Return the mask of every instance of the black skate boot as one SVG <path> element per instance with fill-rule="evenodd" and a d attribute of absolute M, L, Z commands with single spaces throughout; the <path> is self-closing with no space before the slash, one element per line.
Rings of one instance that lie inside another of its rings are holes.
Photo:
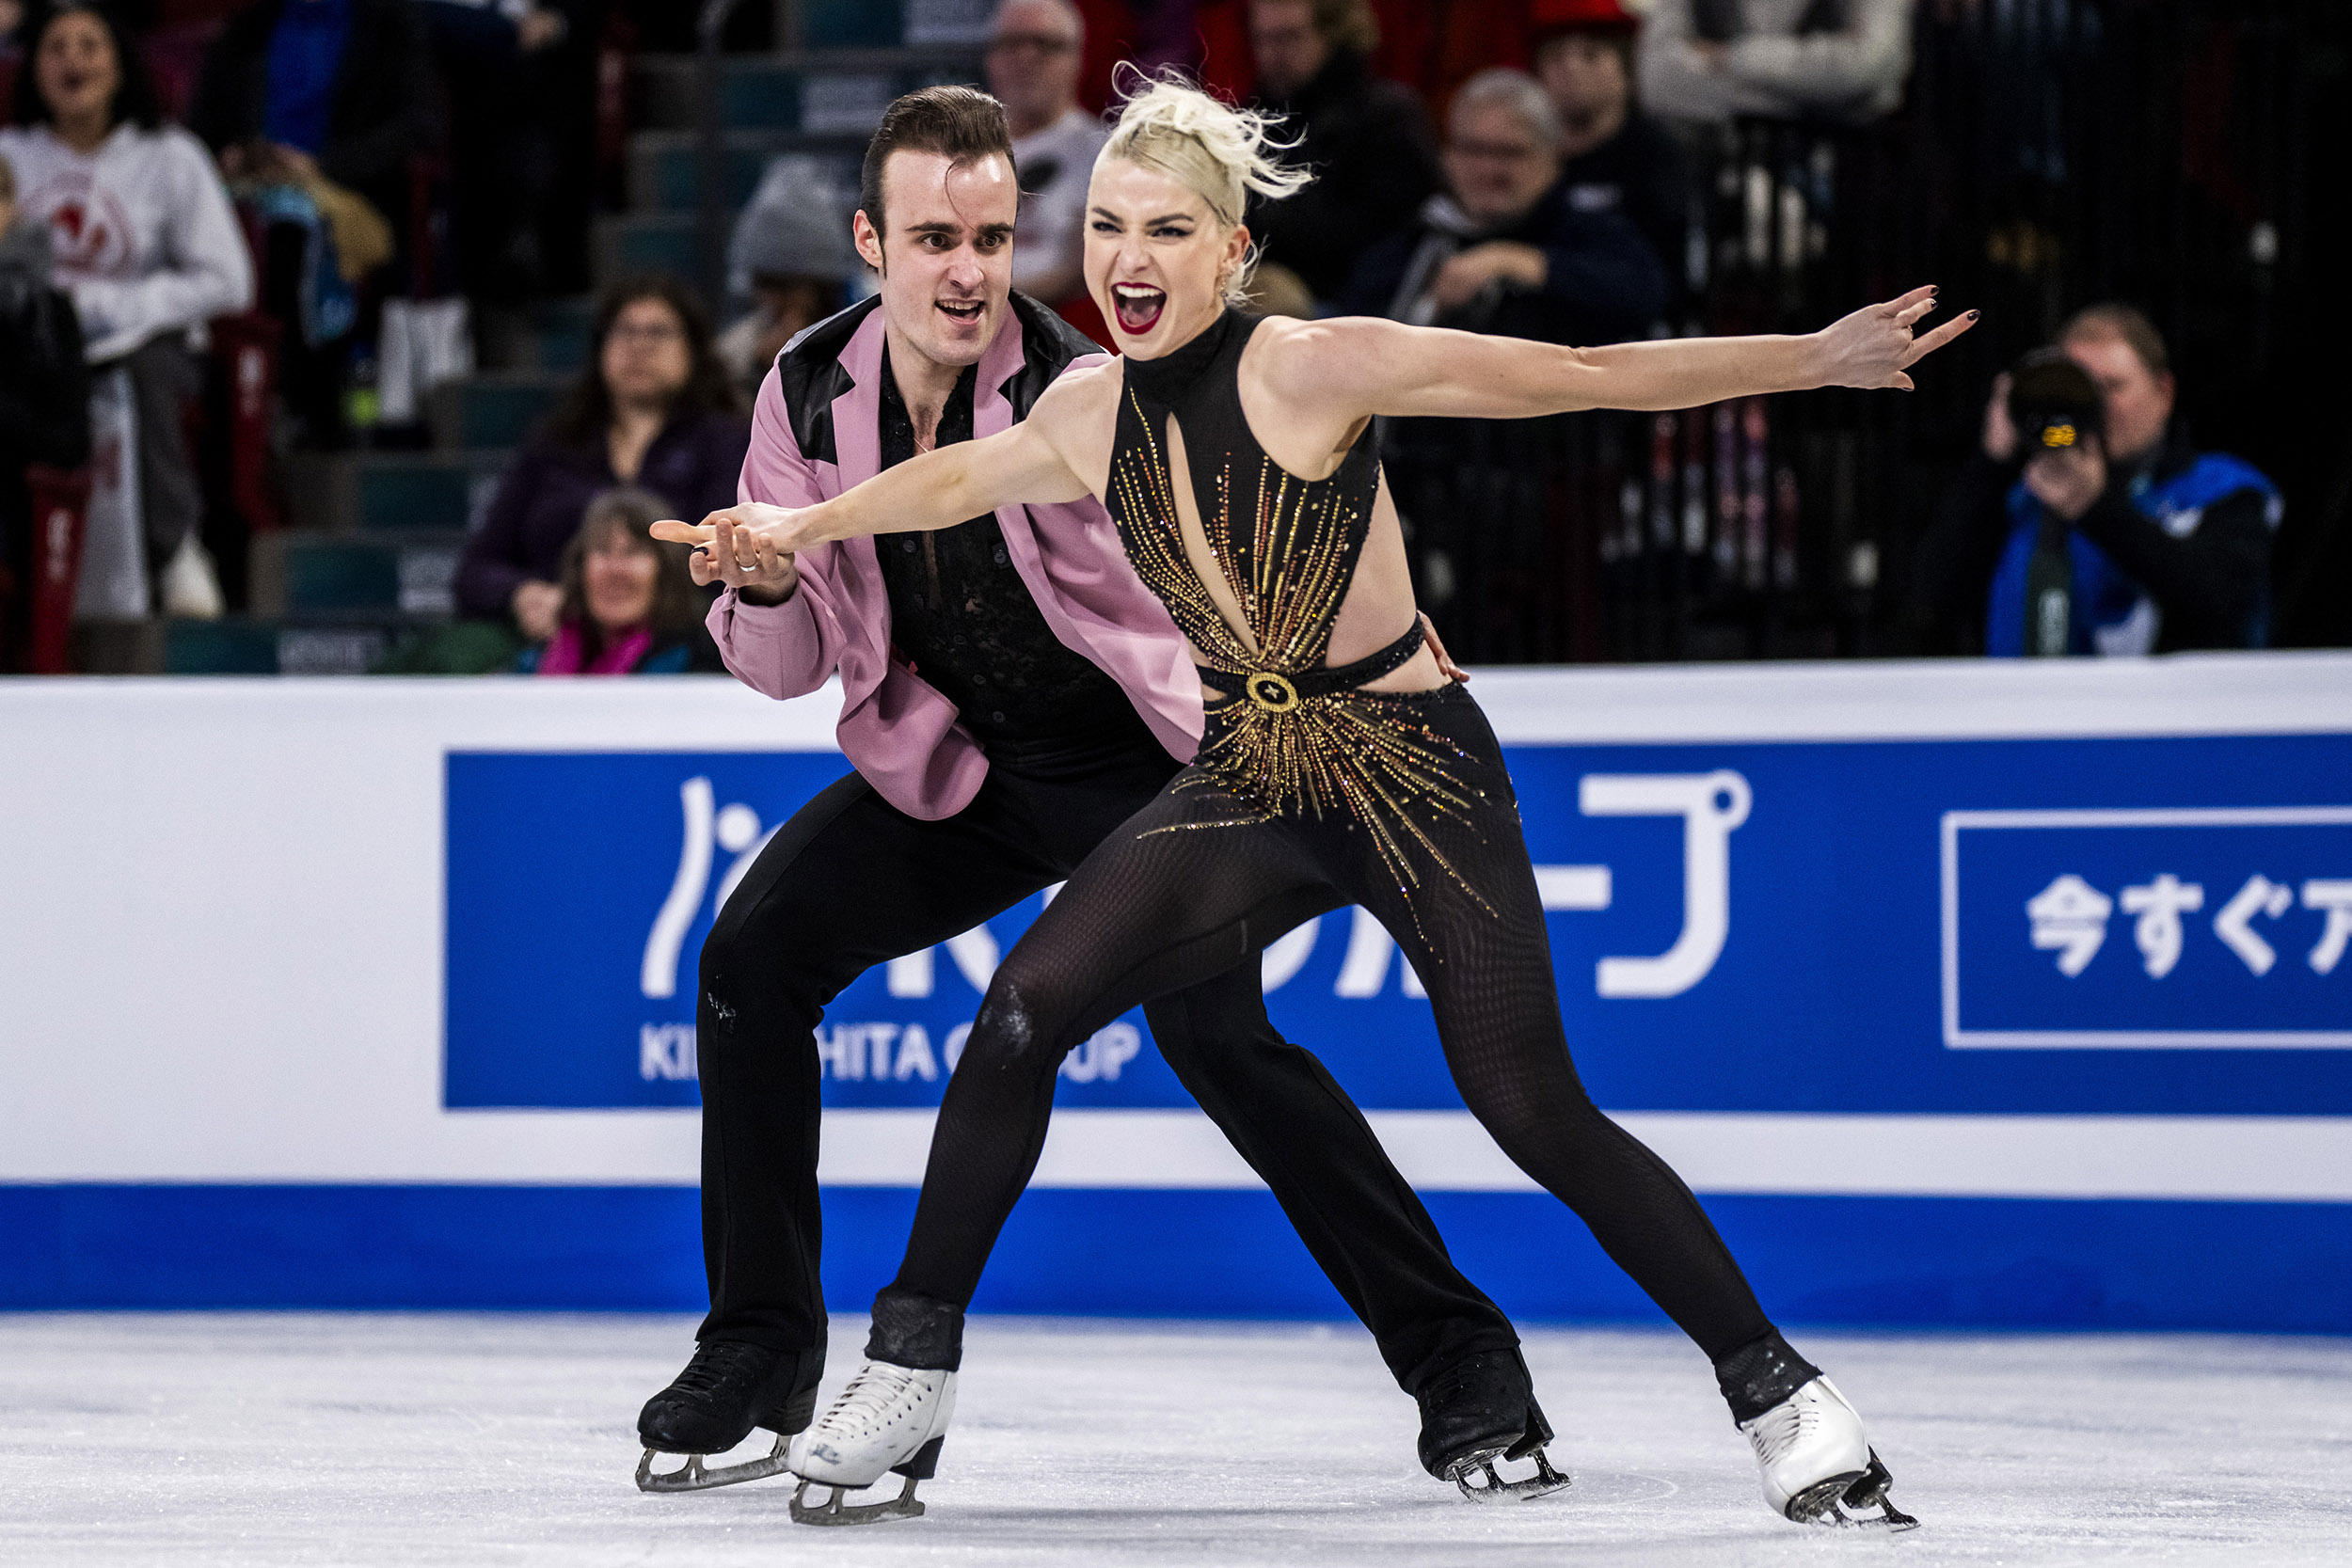
<path fill-rule="evenodd" d="M 822 1349 L 787 1353 L 737 1340 L 703 1343 L 674 1383 L 648 1401 L 641 1412 L 637 1430 L 645 1449 L 635 1477 L 640 1489 L 653 1493 L 698 1490 L 762 1479 L 784 1471 L 788 1438 L 810 1424 L 825 1356 Z M 779 1433 L 772 1453 L 760 1459 L 713 1469 L 704 1467 L 703 1456 L 726 1451 L 744 1440 L 755 1426 Z M 658 1474 L 653 1467 L 656 1453 L 683 1453 L 690 1457 L 679 1469 Z"/>
<path fill-rule="evenodd" d="M 1454 1483 L 1472 1501 L 1526 1500 L 1568 1487 L 1570 1481 L 1550 1467 L 1543 1447 L 1554 1436 L 1533 1395 L 1532 1381 L 1519 1352 L 1478 1352 L 1430 1377 L 1415 1393 L 1422 1417 L 1418 1449 L 1421 1462 L 1432 1476 Z M 1498 1461 L 1534 1460 L 1534 1474 L 1507 1481 L 1495 1472 Z"/>

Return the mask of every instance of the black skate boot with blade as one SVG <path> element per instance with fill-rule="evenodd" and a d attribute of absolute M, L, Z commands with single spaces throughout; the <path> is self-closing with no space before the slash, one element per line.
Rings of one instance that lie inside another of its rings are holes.
<path fill-rule="evenodd" d="M 784 1472 L 788 1440 L 811 1421 L 825 1355 L 821 1348 L 803 1352 L 778 1351 L 745 1342 L 717 1341 L 702 1344 L 674 1383 L 648 1401 L 641 1412 L 637 1430 L 645 1449 L 635 1476 L 639 1489 L 654 1493 L 702 1490 L 762 1479 Z M 708 1454 L 723 1453 L 744 1440 L 756 1426 L 779 1434 L 771 1454 L 737 1465 L 707 1469 L 702 1460 Z M 686 1465 L 663 1473 L 653 1469 L 657 1453 L 688 1454 Z"/>
<path fill-rule="evenodd" d="M 1422 1418 L 1418 1450 L 1422 1465 L 1433 1477 L 1453 1482 L 1472 1501 L 1527 1500 L 1566 1488 L 1571 1480 L 1551 1468 L 1543 1447 L 1554 1436 L 1533 1395 L 1532 1380 L 1518 1351 L 1476 1353 L 1434 1375 L 1415 1393 Z M 1496 1464 L 1533 1458 L 1534 1474 L 1507 1481 L 1496 1472 Z"/>

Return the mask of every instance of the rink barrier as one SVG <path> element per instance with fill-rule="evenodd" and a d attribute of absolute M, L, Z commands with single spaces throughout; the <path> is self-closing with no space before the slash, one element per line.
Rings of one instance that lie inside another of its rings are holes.
<path fill-rule="evenodd" d="M 2321 655 L 2062 663 L 1486 671 L 1473 687 L 1511 755 L 1577 1063 L 1598 1101 L 1682 1170 L 1786 1321 L 2352 1331 L 2352 657 Z M 699 1307 L 693 964 L 703 933 L 770 832 L 844 766 L 830 740 L 835 696 L 771 705 L 725 681 L 565 682 L 0 682 L 0 802 L 16 871 L 0 914 L 0 1022 L 12 1045 L 0 1137 L 0 1306 Z M 1261 1187 L 1184 1098 L 1132 1014 L 1064 1062 L 1054 1133 L 977 1303 L 993 1310 L 1326 1317 L 1342 1311 Z M 1343 910 L 1274 943 L 1261 964 L 1276 1022 L 1326 1057 L 1430 1205 L 1469 1272 L 1521 1317 L 1656 1320 L 1575 1223 L 1504 1161 L 1445 1083 L 1418 981 L 1375 925 Z M 838 998 L 823 1032 L 828 1296 L 856 1311 L 895 1263 L 939 1094 L 992 968 L 1039 906 L 881 968 Z"/>

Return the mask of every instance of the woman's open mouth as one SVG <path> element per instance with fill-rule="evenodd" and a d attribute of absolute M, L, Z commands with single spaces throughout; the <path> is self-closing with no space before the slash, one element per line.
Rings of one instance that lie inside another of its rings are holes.
<path fill-rule="evenodd" d="M 1166 293 L 1138 283 L 1114 283 L 1111 289 L 1119 327 L 1129 334 L 1139 335 L 1149 332 L 1160 318 L 1167 300 Z"/>

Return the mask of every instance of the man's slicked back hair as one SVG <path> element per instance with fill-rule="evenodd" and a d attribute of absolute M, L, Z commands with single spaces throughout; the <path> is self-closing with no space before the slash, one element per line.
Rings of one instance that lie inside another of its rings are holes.
<path fill-rule="evenodd" d="M 945 85 L 922 88 L 898 98 L 885 111 L 865 154 L 862 171 L 860 205 L 878 235 L 886 232 L 882 175 L 890 154 L 899 150 L 936 153 L 961 166 L 999 153 L 1009 166 L 1014 161 L 1009 130 L 1000 101 L 970 87 Z"/>

